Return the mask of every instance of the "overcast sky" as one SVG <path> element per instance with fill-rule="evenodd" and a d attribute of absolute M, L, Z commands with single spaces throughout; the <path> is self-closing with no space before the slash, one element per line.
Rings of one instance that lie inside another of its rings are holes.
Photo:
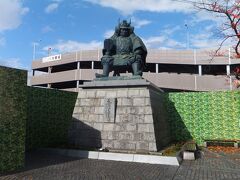
<path fill-rule="evenodd" d="M 216 18 L 204 12 L 197 13 L 191 4 L 178 0 L 82 0 L 0 0 L 1 13 L 0 14 L 0 65 L 8 66 L 30 70 L 33 56 L 33 44 L 35 44 L 36 50 L 35 58 L 41 58 L 48 55 L 48 48 L 52 48 L 52 54 L 62 53 L 75 51 L 83 49 L 91 49 L 102 48 L 104 39 L 112 35 L 114 29 L 117 24 L 119 19 L 124 19 L 131 20 L 133 26 L 135 26 L 135 33 L 141 37 L 149 49 L 185 49 L 189 46 L 190 49 L 196 49 L 217 46 L 218 40 L 214 33 L 215 28 L 219 22 Z"/>

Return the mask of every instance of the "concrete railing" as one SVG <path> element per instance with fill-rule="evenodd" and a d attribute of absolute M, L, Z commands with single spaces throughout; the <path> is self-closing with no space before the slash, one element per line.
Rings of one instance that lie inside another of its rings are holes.
<path fill-rule="evenodd" d="M 213 57 L 214 51 L 209 49 L 203 50 L 165 50 L 149 49 L 146 61 L 148 63 L 181 64 L 190 64 L 195 65 L 199 64 L 202 65 L 207 64 L 205 65 L 222 64 L 224 65 L 229 64 L 240 64 L 240 59 L 234 58 L 234 52 L 229 49 L 223 50 Z M 34 60 L 32 63 L 32 69 L 36 69 L 63 64 L 74 62 L 83 61 L 99 61 L 102 56 L 102 52 L 99 48 L 98 50 L 84 50 L 75 52 L 67 53 L 61 55 L 61 59 L 56 60 L 42 61 L 42 59 Z"/>

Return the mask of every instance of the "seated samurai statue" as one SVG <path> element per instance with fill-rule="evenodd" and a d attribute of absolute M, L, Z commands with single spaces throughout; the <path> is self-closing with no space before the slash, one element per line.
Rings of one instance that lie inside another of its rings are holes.
<path fill-rule="evenodd" d="M 132 68 L 132 74 L 135 76 L 142 76 L 143 70 L 145 66 L 147 51 L 147 50 L 143 42 L 134 32 L 134 27 L 131 26 L 131 22 L 128 23 L 125 19 L 115 28 L 115 32 L 112 37 L 109 38 L 104 40 L 103 56 L 101 59 L 101 63 L 103 67 L 103 74 L 99 74 L 95 73 L 97 78 L 104 77 L 108 77 L 110 72 L 113 70 L 115 71 L 114 76 L 119 76 L 119 70 L 123 70 L 122 69 L 126 70 L 130 68 L 131 70 Z"/>

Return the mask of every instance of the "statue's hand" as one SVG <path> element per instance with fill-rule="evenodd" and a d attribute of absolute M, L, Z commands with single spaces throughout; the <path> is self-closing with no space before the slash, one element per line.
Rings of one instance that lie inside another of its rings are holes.
<path fill-rule="evenodd" d="M 128 66 L 131 66 L 133 62 L 134 63 L 136 60 L 134 55 L 133 57 L 128 60 L 127 63 Z"/>
<path fill-rule="evenodd" d="M 135 62 L 139 62 L 137 61 L 141 62 L 142 58 L 141 55 L 135 54 L 132 58 L 127 61 L 127 65 L 130 66 Z"/>

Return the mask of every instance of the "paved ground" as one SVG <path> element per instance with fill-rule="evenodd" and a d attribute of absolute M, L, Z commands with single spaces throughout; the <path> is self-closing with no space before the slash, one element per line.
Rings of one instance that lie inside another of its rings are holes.
<path fill-rule="evenodd" d="M 8 180 L 17 179 L 29 180 L 33 179 L 46 180 L 54 180 L 67 179 L 73 180 L 82 179 L 93 180 L 97 179 L 112 180 L 129 180 L 127 179 L 142 180 L 146 179 L 149 180 L 191 180 L 189 179 L 196 180 L 200 179 L 219 180 L 240 180 L 240 155 L 228 156 L 228 155 L 213 153 L 206 150 L 201 158 L 195 161 L 185 161 L 179 166 L 156 165 L 136 163 L 120 162 L 113 161 L 95 160 L 81 159 L 36 152 L 27 155 L 26 168 L 18 172 L 0 176 L 0 179 Z"/>

